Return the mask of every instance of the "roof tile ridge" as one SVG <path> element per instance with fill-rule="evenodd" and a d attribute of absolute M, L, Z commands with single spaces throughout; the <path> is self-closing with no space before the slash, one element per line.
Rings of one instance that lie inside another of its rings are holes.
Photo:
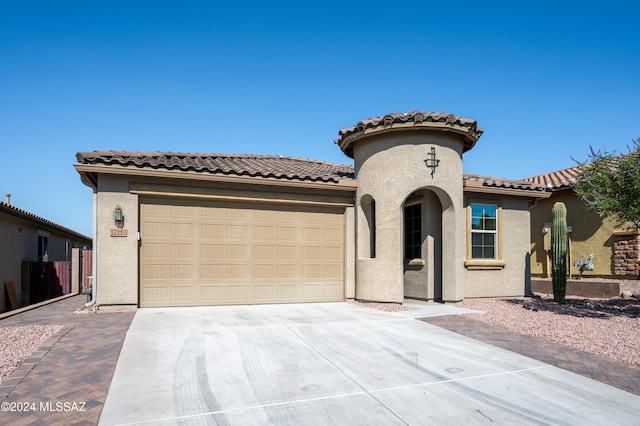
<path fill-rule="evenodd" d="M 11 204 L 9 204 L 3 201 L 0 201 L 0 206 L 11 209 L 16 212 L 30 217 L 62 230 L 68 231 L 75 234 L 82 235 L 83 237 L 90 238 L 80 233 L 62 225 L 31 212 L 28 211 Z"/>

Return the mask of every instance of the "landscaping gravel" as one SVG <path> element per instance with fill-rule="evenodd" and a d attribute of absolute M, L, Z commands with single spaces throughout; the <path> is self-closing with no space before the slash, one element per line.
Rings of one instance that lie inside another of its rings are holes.
<path fill-rule="evenodd" d="M 62 325 L 28 325 L 22 326 L 0 328 L 0 384 L 26 359 L 42 344 L 50 337 L 61 329 Z"/>
<path fill-rule="evenodd" d="M 483 311 L 483 314 L 465 314 L 478 320 L 513 331 L 543 339 L 605 357 L 612 360 L 623 362 L 640 367 L 640 299 L 592 299 L 573 297 L 567 297 L 565 304 L 555 303 L 550 295 L 531 297 L 495 299 L 466 299 L 456 305 L 460 307 Z"/>

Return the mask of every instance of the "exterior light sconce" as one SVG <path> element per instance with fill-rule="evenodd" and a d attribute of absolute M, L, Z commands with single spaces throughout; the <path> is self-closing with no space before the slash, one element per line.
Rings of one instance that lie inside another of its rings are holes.
<path fill-rule="evenodd" d="M 427 159 L 424 160 L 426 167 L 431 169 L 431 177 L 433 178 L 437 167 L 438 167 L 440 161 L 441 160 L 436 158 L 436 154 L 435 147 L 431 147 L 431 151 L 427 154 Z"/>
<path fill-rule="evenodd" d="M 115 228 L 111 228 L 111 237 L 127 237 L 127 229 L 124 228 L 125 222 L 125 218 L 121 208 L 118 204 L 113 212 L 113 219 L 115 223 Z"/>
<path fill-rule="evenodd" d="M 117 225 L 125 220 L 124 219 L 124 218 L 122 210 L 120 206 L 117 206 L 114 211 L 113 214 L 113 218 Z"/>

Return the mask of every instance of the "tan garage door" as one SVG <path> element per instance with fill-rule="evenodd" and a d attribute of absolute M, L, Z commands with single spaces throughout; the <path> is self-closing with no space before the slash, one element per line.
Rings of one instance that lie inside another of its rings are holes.
<path fill-rule="evenodd" d="M 340 301 L 344 300 L 344 217 L 341 211 L 251 205 L 165 200 L 144 200 L 140 207 L 141 236 L 140 259 L 140 306 L 145 307 Z"/>

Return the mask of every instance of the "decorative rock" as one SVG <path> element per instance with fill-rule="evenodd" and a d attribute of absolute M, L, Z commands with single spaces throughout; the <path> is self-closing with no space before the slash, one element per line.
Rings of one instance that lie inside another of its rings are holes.
<path fill-rule="evenodd" d="M 621 298 L 625 299 L 629 299 L 633 297 L 633 293 L 629 290 L 625 290 L 621 295 Z"/>

